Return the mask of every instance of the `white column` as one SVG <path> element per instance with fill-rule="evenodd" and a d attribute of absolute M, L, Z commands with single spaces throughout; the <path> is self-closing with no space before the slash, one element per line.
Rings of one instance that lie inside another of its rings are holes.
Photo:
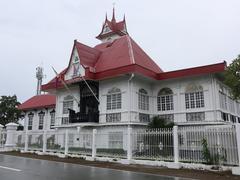
<path fill-rule="evenodd" d="M 235 124 L 236 132 L 237 146 L 238 155 L 239 163 L 239 167 L 240 165 L 240 124 L 238 123 Z"/>
<path fill-rule="evenodd" d="M 14 140 L 14 135 L 16 132 L 18 125 L 19 124 L 13 123 L 9 123 L 6 125 L 7 135 L 5 147 L 12 147 L 16 146 L 16 144 Z"/>
<path fill-rule="evenodd" d="M 27 152 L 28 150 L 28 130 L 26 128 L 25 133 L 25 138 L 24 151 Z"/>
<path fill-rule="evenodd" d="M 47 141 L 47 134 L 46 136 L 47 132 L 48 131 L 44 130 L 43 135 L 43 153 L 47 152 L 46 151 Z"/>
<path fill-rule="evenodd" d="M 178 139 L 178 126 L 174 126 L 173 129 L 173 139 L 174 153 L 174 162 L 177 163 L 179 162 L 179 154 Z"/>
<path fill-rule="evenodd" d="M 65 149 L 64 154 L 67 155 L 68 153 L 68 129 L 66 129 L 65 132 Z"/>
<path fill-rule="evenodd" d="M 236 135 L 237 145 L 238 159 L 239 160 L 238 165 L 237 167 L 232 167 L 232 174 L 235 175 L 240 175 L 240 125 L 239 123 L 235 123 L 237 124 L 233 124 L 235 125 Z"/>
<path fill-rule="evenodd" d="M 4 126 L 0 124 L 0 147 L 4 146 L 3 145 L 3 137 L 4 137 L 2 133 L 3 129 Z"/>
<path fill-rule="evenodd" d="M 130 127 L 128 127 L 127 134 L 127 159 L 130 160 L 132 159 L 132 128 Z"/>
<path fill-rule="evenodd" d="M 92 158 L 95 158 L 96 156 L 96 138 L 97 130 L 95 129 L 93 129 L 92 136 Z"/>

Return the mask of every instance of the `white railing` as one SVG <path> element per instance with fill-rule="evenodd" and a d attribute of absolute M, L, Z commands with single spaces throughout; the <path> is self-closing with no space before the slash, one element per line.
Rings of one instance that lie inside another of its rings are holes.
<path fill-rule="evenodd" d="M 232 165 L 238 165 L 239 159 L 238 161 L 237 141 L 236 134 L 236 130 L 234 126 L 218 126 L 192 127 L 178 127 L 179 151 L 179 160 L 185 162 L 205 163 L 209 164 Z"/>
<path fill-rule="evenodd" d="M 90 155 L 92 155 L 92 131 L 83 132 L 73 131 L 68 133 L 68 153 L 73 154 Z"/>
<path fill-rule="evenodd" d="M 16 131 L 13 137 L 17 149 L 23 149 L 26 151 L 33 151 L 54 152 L 68 154 L 86 155 L 94 157 L 101 156 L 115 158 L 126 158 L 129 160 L 134 159 L 182 162 L 198 163 L 222 165 L 230 165 L 232 166 L 239 165 L 240 139 L 240 124 L 236 130 L 235 126 L 219 125 L 217 126 L 187 126 L 183 127 L 181 126 L 172 128 L 152 129 L 140 129 L 109 127 L 106 132 L 106 128 L 101 128 L 93 130 L 87 128 L 71 129 L 61 129 L 50 131 Z M 6 134 L 1 133 L 0 141 L 2 144 Z"/>
<path fill-rule="evenodd" d="M 160 129 L 153 129 L 143 130 L 133 131 L 132 136 L 132 155 L 133 159 L 147 159 L 158 160 L 173 161 L 174 159 L 173 154 L 174 156 L 173 150 L 174 152 L 173 145 L 173 132 L 172 128 L 164 128 Z"/>
<path fill-rule="evenodd" d="M 16 131 L 13 136 L 14 136 L 14 144 L 16 144 L 16 149 L 22 150 L 23 148 L 24 150 L 25 144 L 25 135 L 26 135 L 25 131 Z"/>

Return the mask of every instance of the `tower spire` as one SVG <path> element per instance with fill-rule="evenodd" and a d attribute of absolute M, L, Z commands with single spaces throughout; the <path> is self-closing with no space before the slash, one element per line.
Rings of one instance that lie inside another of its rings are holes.
<path fill-rule="evenodd" d="M 115 3 L 113 3 L 113 9 L 112 18 L 112 22 L 116 22 L 115 15 Z"/>

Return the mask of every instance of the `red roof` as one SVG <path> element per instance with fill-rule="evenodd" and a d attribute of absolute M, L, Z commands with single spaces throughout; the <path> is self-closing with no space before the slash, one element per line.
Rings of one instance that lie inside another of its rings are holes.
<path fill-rule="evenodd" d="M 85 68 L 85 78 L 92 80 L 99 80 L 117 76 L 130 73 L 134 73 L 149 77 L 158 80 L 162 80 L 174 78 L 212 73 L 223 72 L 226 66 L 226 62 L 204 66 L 197 67 L 186 69 L 168 72 L 163 72 L 161 68 L 147 55 L 129 35 L 125 35 L 111 42 L 102 43 L 92 48 L 76 41 L 74 41 L 73 49 L 76 47 L 80 60 L 81 65 Z M 42 90 L 52 89 L 62 87 L 62 83 L 56 77 L 48 83 L 42 86 Z M 66 83 L 71 83 L 83 80 L 79 77 L 71 80 L 66 81 Z M 61 72 L 61 77 L 64 81 L 64 76 L 68 68 Z"/>
<path fill-rule="evenodd" d="M 102 39 L 112 34 L 117 34 L 121 36 L 124 35 L 128 34 L 127 32 L 126 25 L 125 15 L 123 21 L 117 22 L 116 23 L 115 15 L 115 11 L 113 7 L 113 12 L 112 19 L 110 22 L 107 17 L 107 15 L 105 21 L 102 27 L 102 29 L 100 33 L 96 38 L 101 40 Z M 105 33 L 103 31 L 105 26 L 108 26 L 110 30 L 109 32 Z"/>
<path fill-rule="evenodd" d="M 38 95 L 34 96 L 23 103 L 19 106 L 18 105 L 18 109 L 23 110 L 30 110 L 35 109 L 46 108 L 55 107 L 56 103 L 56 96 L 54 95 L 44 94 L 46 95 Z"/>
<path fill-rule="evenodd" d="M 135 64 L 143 67 L 148 69 L 153 72 L 158 73 L 162 72 L 161 68 L 145 53 L 129 35 L 125 35 L 113 41 L 95 46 L 95 49 L 97 49 L 102 52 L 97 61 L 95 65 L 95 71 L 96 73 L 117 68 Z"/>
<path fill-rule="evenodd" d="M 221 63 L 214 64 L 203 66 L 196 67 L 185 69 L 178 70 L 174 71 L 166 72 L 158 74 L 158 78 L 156 79 L 160 80 L 176 78 L 179 78 L 189 76 L 199 75 L 215 73 L 223 72 L 226 68 L 226 63 L 225 61 Z"/>

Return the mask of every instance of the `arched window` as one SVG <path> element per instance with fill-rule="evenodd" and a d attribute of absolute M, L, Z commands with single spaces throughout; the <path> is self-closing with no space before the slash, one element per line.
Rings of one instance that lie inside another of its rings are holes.
<path fill-rule="evenodd" d="M 69 112 L 68 108 L 69 109 L 73 109 L 73 96 L 69 95 L 65 97 L 64 96 L 63 107 L 63 114 L 68 114 Z"/>
<path fill-rule="evenodd" d="M 109 90 L 107 96 L 107 110 L 116 109 L 121 109 L 121 90 L 118 88 L 113 88 Z"/>
<path fill-rule="evenodd" d="M 28 115 L 28 130 L 32 130 L 33 122 L 33 117 L 34 115 L 31 111 Z"/>
<path fill-rule="evenodd" d="M 163 88 L 159 91 L 157 99 L 157 105 L 158 111 L 167 111 L 172 110 L 174 109 L 173 102 L 173 91 L 169 88 Z"/>
<path fill-rule="evenodd" d="M 39 114 L 38 112 L 39 120 L 39 130 L 43 129 L 44 123 L 44 118 L 45 114 L 42 110 Z"/>
<path fill-rule="evenodd" d="M 139 89 L 138 96 L 138 105 L 139 109 L 144 110 L 149 110 L 149 97 L 147 91 L 143 89 Z"/>
<path fill-rule="evenodd" d="M 201 85 L 190 84 L 186 87 L 185 94 L 185 103 L 186 109 L 195 108 L 199 108 L 204 107 L 204 96 L 203 89 Z"/>

